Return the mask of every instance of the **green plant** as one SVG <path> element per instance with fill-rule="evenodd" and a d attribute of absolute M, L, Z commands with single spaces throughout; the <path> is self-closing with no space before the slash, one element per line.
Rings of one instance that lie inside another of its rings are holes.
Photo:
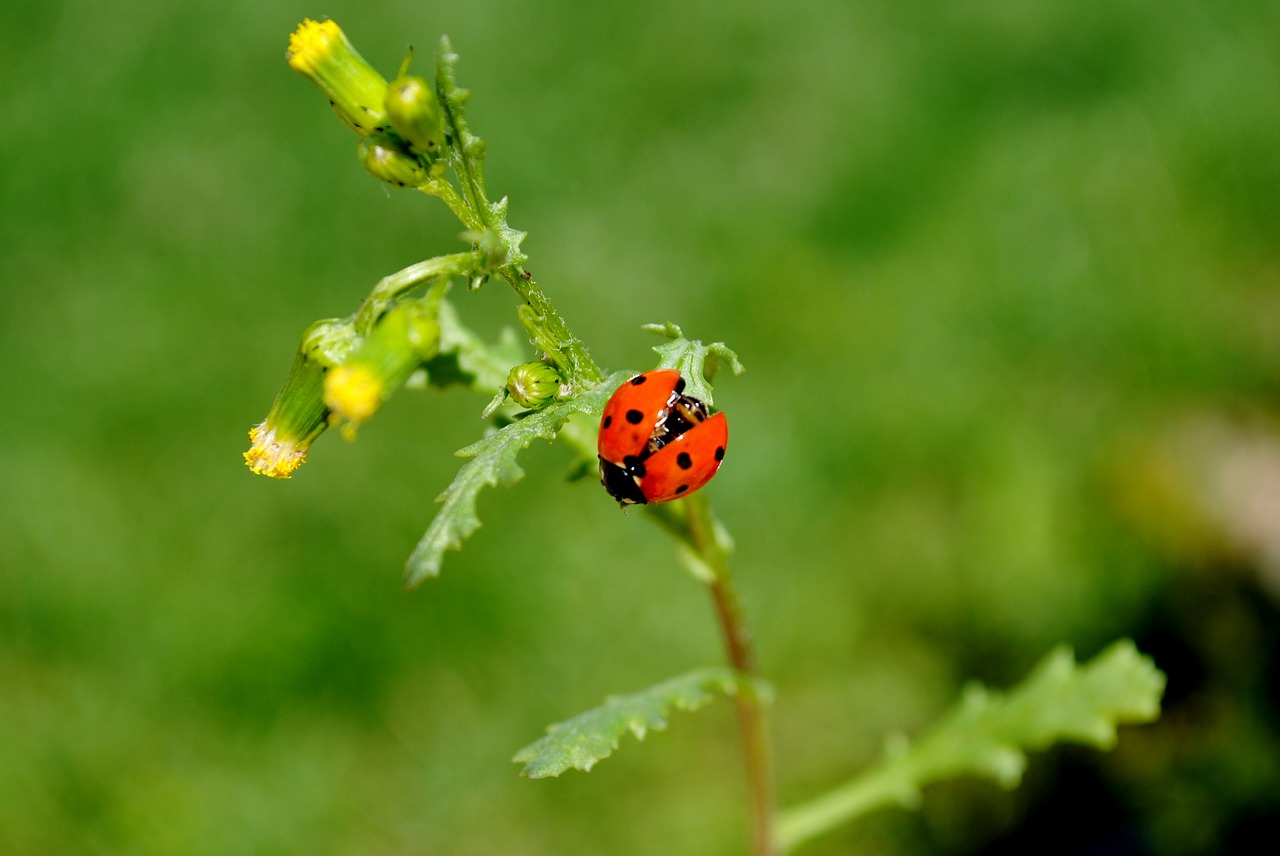
<path fill-rule="evenodd" d="M 457 453 L 469 459 L 439 498 L 441 507 L 406 563 L 406 588 L 439 574 L 445 551 L 456 549 L 480 526 L 475 499 L 485 486 L 513 483 L 523 475 L 516 457 L 536 439 L 565 442 L 581 459 L 583 474 L 595 469 L 597 423 L 607 398 L 632 372 L 607 373 L 598 367 L 524 266 L 523 234 L 507 224 L 507 200 L 491 201 L 483 177 L 484 143 L 468 128 L 463 107 L 469 94 L 455 84 L 453 48 L 442 38 L 433 83 L 408 74 L 411 54 L 390 84 L 360 57 L 334 22 L 305 21 L 291 38 L 288 63 L 319 85 L 344 123 L 359 136 L 358 158 L 374 176 L 395 187 L 416 189 L 441 199 L 463 224 L 470 249 L 420 262 L 382 279 L 351 316 L 315 322 L 304 334 L 292 368 L 266 419 L 251 430 L 246 462 L 255 473 L 288 479 L 326 428 L 336 426 L 350 439 L 389 397 L 416 377 L 431 387 L 459 385 L 492 398 L 484 413 L 495 430 Z M 715 607 L 729 665 L 698 669 L 629 695 L 611 697 L 602 705 L 559 724 L 514 756 L 528 777 L 555 776 L 571 768 L 586 770 L 612 753 L 628 730 L 639 738 L 664 726 L 672 709 L 694 710 L 723 694 L 736 704 L 745 763 L 753 853 L 783 852 L 885 804 L 914 805 L 924 784 L 962 775 L 987 775 L 1012 788 L 1026 764 L 1024 752 L 1064 740 L 1109 748 L 1119 723 L 1152 721 L 1157 715 L 1165 678 L 1127 641 L 1116 643 L 1088 664 L 1078 666 L 1065 648 L 1053 651 L 1022 685 L 1003 695 L 974 687 L 938 724 L 913 743 L 896 739 L 883 763 L 808 803 L 780 813 L 774 807 L 772 762 L 766 715 L 771 691 L 760 675 L 751 634 L 729 564 L 732 541 L 702 492 L 674 502 L 644 506 L 644 514 L 672 538 L 682 563 L 706 587 Z M 455 280 L 474 291 L 493 278 L 505 281 L 520 297 L 517 318 L 536 354 L 534 363 L 513 335 L 489 344 L 464 326 L 447 295 Z M 705 345 L 668 323 L 646 327 L 667 340 L 656 348 L 659 367 L 680 369 L 692 396 L 713 404 L 712 383 L 721 367 L 741 373 L 739 358 L 723 343 Z"/>

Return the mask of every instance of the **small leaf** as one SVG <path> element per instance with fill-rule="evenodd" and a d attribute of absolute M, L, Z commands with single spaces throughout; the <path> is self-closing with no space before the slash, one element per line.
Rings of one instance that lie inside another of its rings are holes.
<path fill-rule="evenodd" d="M 444 503 L 406 563 L 404 586 L 409 589 L 427 577 L 438 575 L 444 552 L 448 549 L 460 550 L 463 540 L 481 526 L 475 504 L 478 494 L 486 486 L 502 484 L 508 486 L 519 480 L 524 474 L 517 462 L 517 454 L 536 439 L 553 440 L 565 420 L 573 413 L 584 413 L 598 417 L 612 390 L 626 378 L 621 372 L 607 382 L 573 398 L 520 418 L 456 453 L 472 459 L 461 468 L 450 485 L 436 500 Z"/>
<path fill-rule="evenodd" d="M 660 368 L 677 368 L 686 381 L 685 393 L 708 404 L 713 405 L 713 394 L 710 384 L 720 366 L 725 365 L 736 375 L 745 371 L 735 352 L 721 342 L 704 345 L 701 341 L 684 339 L 680 334 L 680 329 L 673 324 L 661 325 L 646 325 L 643 329 L 669 337 L 672 341 L 653 347 L 661 357 Z"/>
<path fill-rule="evenodd" d="M 667 718 L 672 710 L 694 711 L 706 705 L 719 693 L 730 696 L 744 690 L 743 679 L 731 669 L 720 667 L 697 670 L 668 680 L 633 694 L 607 698 L 604 704 L 548 728 L 547 735 L 520 750 L 513 758 L 513 762 L 525 764 L 520 774 L 533 778 L 557 776 L 569 769 L 589 771 L 597 761 L 609 757 L 618 746 L 621 736 L 628 731 L 641 741 L 650 730 L 664 730 L 667 726 Z M 751 691 L 765 693 L 765 688 L 753 682 Z"/>

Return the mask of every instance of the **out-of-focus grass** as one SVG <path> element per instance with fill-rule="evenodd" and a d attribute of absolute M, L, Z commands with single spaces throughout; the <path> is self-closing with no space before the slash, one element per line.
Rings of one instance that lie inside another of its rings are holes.
<path fill-rule="evenodd" d="M 7 853 L 731 853 L 740 849 L 740 798 L 730 712 L 712 707 L 581 776 L 531 783 L 506 760 L 548 722 L 720 656 L 701 594 L 638 515 L 622 516 L 592 484 L 563 485 L 564 452 L 533 449 L 525 483 L 482 498 L 483 530 L 417 593 L 398 592 L 399 571 L 484 404 L 461 396 L 402 395 L 349 445 L 327 435 L 291 483 L 252 478 L 239 461 L 248 426 L 262 417 L 307 322 L 349 312 L 377 278 L 414 260 L 458 248 L 455 224 L 434 200 L 384 192 L 355 163 L 353 140 L 281 58 L 288 33 L 303 15 L 331 14 L 386 73 L 413 41 L 423 62 L 441 31 L 454 38 L 476 130 L 488 140 L 490 189 L 508 194 L 537 276 L 604 365 L 649 366 L 644 322 L 675 320 L 692 334 L 733 345 L 750 371 L 716 390 L 735 432 L 728 463 L 709 491 L 738 542 L 736 563 L 778 698 L 775 721 L 783 798 L 811 795 L 874 756 L 884 731 L 926 724 L 968 677 L 1010 683 L 1059 640 L 1088 655 L 1118 635 L 1145 636 L 1171 673 L 1169 717 L 1087 764 L 1135 852 L 1200 853 L 1275 806 L 1280 760 L 1267 676 L 1275 666 L 1274 610 L 1245 556 L 1161 551 L 1130 513 L 1152 471 L 1123 465 L 1193 413 L 1272 406 L 1280 343 L 1280 14 L 1273 3 L 900 4 L 875 2 L 573 4 L 549 2 L 433 6 L 161 4 L 8 4 L 0 97 L 0 567 L 0 851 Z M 990 849 L 1075 760 L 1051 758 L 1015 798 L 985 786 L 938 789 L 923 815 L 890 814 L 813 847 L 814 852 Z M 510 322 L 513 298 L 494 284 L 456 304 L 483 331 Z"/>

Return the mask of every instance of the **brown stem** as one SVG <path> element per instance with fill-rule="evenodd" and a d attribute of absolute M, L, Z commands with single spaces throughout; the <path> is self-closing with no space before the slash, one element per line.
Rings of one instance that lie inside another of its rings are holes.
<path fill-rule="evenodd" d="M 747 786 L 753 855 L 770 856 L 775 852 L 773 835 L 774 803 L 771 755 L 765 704 L 758 690 L 758 660 L 753 638 L 727 561 L 728 549 L 727 538 L 721 535 L 707 501 L 700 493 L 685 500 L 685 537 L 713 573 L 708 585 L 730 664 L 744 679 L 734 697 L 741 734 Z"/>

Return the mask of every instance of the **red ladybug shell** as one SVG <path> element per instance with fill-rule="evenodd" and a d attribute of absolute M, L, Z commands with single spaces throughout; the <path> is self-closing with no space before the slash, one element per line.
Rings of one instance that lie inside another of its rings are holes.
<path fill-rule="evenodd" d="M 679 371 L 670 369 L 646 372 L 635 376 L 618 388 L 606 404 L 602 414 L 598 443 L 598 454 L 605 461 L 622 466 L 626 457 L 641 455 L 654 432 L 666 417 L 671 399 L 681 381 Z"/>
<path fill-rule="evenodd" d="M 679 436 L 644 461 L 645 474 L 639 481 L 640 491 L 650 503 L 666 502 L 695 491 L 708 482 L 716 473 L 724 456 L 727 445 L 727 422 L 724 413 L 717 413 Z"/>
<path fill-rule="evenodd" d="M 601 479 L 608 492 L 622 505 L 666 502 L 696 491 L 716 474 L 727 448 L 727 421 L 723 414 L 708 415 L 704 403 L 682 394 L 684 383 L 678 371 L 665 368 L 635 376 L 616 390 L 604 408 L 598 442 Z"/>

